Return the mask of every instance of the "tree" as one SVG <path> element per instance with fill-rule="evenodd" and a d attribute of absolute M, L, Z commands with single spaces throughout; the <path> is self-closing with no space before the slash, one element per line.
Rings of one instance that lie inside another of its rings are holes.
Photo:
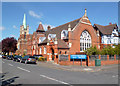
<path fill-rule="evenodd" d="M 86 54 L 90 56 L 93 55 L 98 55 L 99 53 L 99 49 L 98 51 L 96 47 L 92 47 L 88 48 L 85 52 Z"/>
<path fill-rule="evenodd" d="M 4 54 L 8 53 L 9 55 L 9 52 L 15 52 L 17 49 L 17 40 L 13 37 L 8 38 L 10 37 L 3 39 L 2 42 L 2 51 Z"/>

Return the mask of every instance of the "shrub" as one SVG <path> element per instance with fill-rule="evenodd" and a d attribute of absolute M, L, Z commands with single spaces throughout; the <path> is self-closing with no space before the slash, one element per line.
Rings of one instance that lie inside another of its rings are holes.
<path fill-rule="evenodd" d="M 93 55 L 98 55 L 99 54 L 99 50 L 95 47 L 92 47 L 88 48 L 85 52 L 86 54 L 90 56 Z"/>
<path fill-rule="evenodd" d="M 39 59 L 38 57 L 38 61 L 45 61 L 45 58 L 44 57 L 40 57 Z"/>

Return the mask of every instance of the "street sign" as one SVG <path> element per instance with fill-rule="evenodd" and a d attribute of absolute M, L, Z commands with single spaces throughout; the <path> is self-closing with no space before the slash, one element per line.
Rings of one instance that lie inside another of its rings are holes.
<path fill-rule="evenodd" d="M 87 55 L 70 55 L 70 58 L 73 59 L 87 59 Z"/>

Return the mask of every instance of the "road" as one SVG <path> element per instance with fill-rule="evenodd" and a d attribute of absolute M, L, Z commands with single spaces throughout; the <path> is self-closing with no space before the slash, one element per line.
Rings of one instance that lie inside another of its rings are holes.
<path fill-rule="evenodd" d="M 2 62 L 2 81 L 3 85 L 16 84 L 16 85 L 29 84 L 64 84 L 69 86 L 73 86 L 73 84 L 117 84 L 118 82 L 118 71 L 117 69 L 107 70 L 109 71 L 92 72 L 84 72 L 70 71 L 54 69 L 47 67 L 34 64 L 27 64 L 11 61 L 13 60 L 9 60 L 3 59 Z"/>

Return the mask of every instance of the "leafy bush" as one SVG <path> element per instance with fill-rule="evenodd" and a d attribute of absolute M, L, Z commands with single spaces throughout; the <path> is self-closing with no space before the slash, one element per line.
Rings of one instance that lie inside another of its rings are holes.
<path fill-rule="evenodd" d="M 99 50 L 95 47 L 92 47 L 88 48 L 85 52 L 86 54 L 90 56 L 93 55 L 98 55 L 99 54 Z"/>
<path fill-rule="evenodd" d="M 44 57 L 40 57 L 39 59 L 38 57 L 38 61 L 45 61 L 45 58 Z"/>

